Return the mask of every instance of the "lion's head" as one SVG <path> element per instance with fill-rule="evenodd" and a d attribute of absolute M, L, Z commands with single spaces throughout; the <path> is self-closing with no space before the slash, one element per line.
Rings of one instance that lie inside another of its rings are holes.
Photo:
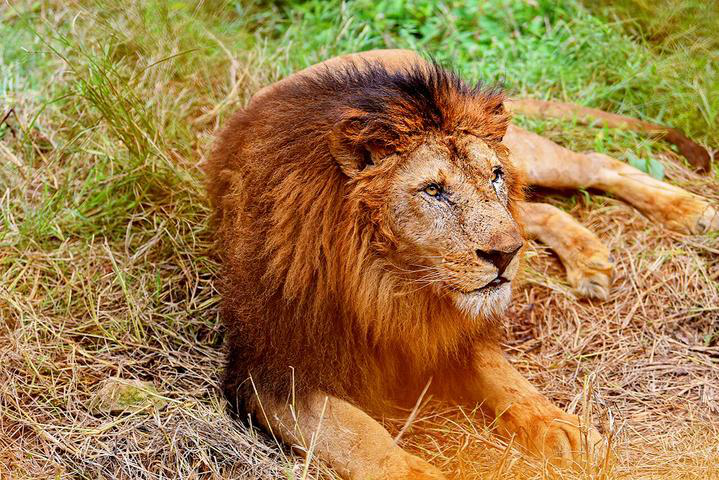
<path fill-rule="evenodd" d="M 377 230 L 373 245 L 389 268 L 405 281 L 409 289 L 452 299 L 460 310 L 476 318 L 503 312 L 511 297 L 510 285 L 518 269 L 519 251 L 524 243 L 513 215 L 514 204 L 521 191 L 521 183 L 509 159 L 509 151 L 500 143 L 509 119 L 502 108 L 502 96 L 496 91 L 468 87 L 452 74 L 435 65 L 425 65 L 379 80 L 381 88 L 359 94 L 364 96 L 347 99 L 347 104 L 339 109 L 339 120 L 329 135 L 330 152 L 353 187 L 346 196 L 348 201 L 358 204 Z M 372 64 L 363 66 L 369 71 L 352 71 L 364 85 L 371 85 L 386 72 L 373 70 Z"/>
<path fill-rule="evenodd" d="M 517 271 L 522 242 L 514 207 L 523 187 L 501 141 L 509 122 L 500 91 L 465 84 L 454 74 L 427 62 L 392 72 L 380 64 L 369 62 L 293 76 L 252 102 L 248 108 L 234 117 L 223 133 L 208 168 L 209 190 L 220 216 L 225 269 L 223 310 L 230 348 L 227 377 L 230 387 L 236 389 L 243 376 L 264 377 L 268 392 L 288 391 L 289 385 L 279 380 L 291 365 L 295 382 L 340 396 L 356 398 L 371 391 L 377 368 L 387 372 L 392 361 L 400 362 L 404 385 L 412 365 L 420 369 L 457 353 L 465 343 L 488 327 L 487 320 L 506 308 L 511 295 L 510 284 Z M 316 343 L 321 349 L 309 352 Z"/>
<path fill-rule="evenodd" d="M 446 135 L 428 135 L 406 152 L 391 154 L 384 158 L 377 155 L 372 164 L 391 163 L 393 167 L 381 173 L 378 180 L 370 169 L 365 175 L 356 177 L 357 187 L 348 195 L 366 206 L 368 216 L 374 218 L 380 234 L 376 239 L 375 248 L 382 251 L 383 259 L 405 283 L 410 291 L 427 290 L 426 294 L 451 297 L 458 308 L 471 316 L 484 317 L 502 312 L 511 298 L 510 285 L 518 270 L 519 256 L 523 241 L 511 211 L 516 180 L 507 160 L 507 151 L 500 145 L 468 133 Z"/>

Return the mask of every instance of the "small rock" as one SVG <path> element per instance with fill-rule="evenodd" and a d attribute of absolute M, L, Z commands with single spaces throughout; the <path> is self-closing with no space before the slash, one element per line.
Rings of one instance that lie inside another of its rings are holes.
<path fill-rule="evenodd" d="M 106 413 L 115 414 L 126 412 L 131 413 L 152 407 L 160 409 L 166 404 L 166 400 L 162 398 L 151 382 L 113 377 L 101 382 L 94 396 L 90 402 L 89 411 L 94 414 Z"/>

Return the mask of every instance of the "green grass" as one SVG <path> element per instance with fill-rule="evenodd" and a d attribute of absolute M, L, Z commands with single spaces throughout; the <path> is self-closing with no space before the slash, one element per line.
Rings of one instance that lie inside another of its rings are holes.
<path fill-rule="evenodd" d="M 18 400 L 42 412 L 55 411 L 67 402 L 65 390 L 86 399 L 98 378 L 118 373 L 154 380 L 180 400 L 189 391 L 209 402 L 220 367 L 213 280 L 217 267 L 211 253 L 212 237 L 199 166 L 209 151 L 213 131 L 257 89 L 297 69 L 337 54 L 374 48 L 397 47 L 418 49 L 454 67 L 468 78 L 503 83 L 511 94 L 565 100 L 677 126 L 711 147 L 719 146 L 719 74 L 716 60 L 719 50 L 714 30 L 697 0 L 684 9 L 697 23 L 686 20 L 672 30 L 648 13 L 633 21 L 625 0 L 589 10 L 577 0 L 523 2 L 361 0 L 345 3 L 321 1 L 142 1 L 120 6 L 110 1 L 19 0 L 0 4 L 0 118 L 12 107 L 16 113 L 0 129 L 0 344 L 22 345 L 23 354 L 7 365 L 9 375 L 25 387 Z M 648 158 L 671 149 L 664 143 L 647 140 L 630 133 L 519 119 L 523 124 L 575 149 L 596 149 L 630 160 L 629 150 Z M 191 358 L 202 374 L 173 384 Z M 67 367 L 68 356 L 102 361 L 81 360 Z M 170 352 L 171 362 L 157 352 Z"/>

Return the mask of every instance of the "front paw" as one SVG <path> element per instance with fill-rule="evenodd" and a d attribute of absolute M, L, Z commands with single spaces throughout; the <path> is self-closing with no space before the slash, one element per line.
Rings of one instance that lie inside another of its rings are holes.
<path fill-rule="evenodd" d="M 440 470 L 418 457 L 407 453 L 405 457 L 407 471 L 401 474 L 400 478 L 403 480 L 446 480 L 446 477 L 442 474 Z"/>
<path fill-rule="evenodd" d="M 590 231 L 578 225 L 572 231 L 568 231 L 563 251 L 558 252 L 567 273 L 567 279 L 577 295 L 581 297 L 592 298 L 607 300 L 613 276 L 613 264 L 609 249 Z"/>
<path fill-rule="evenodd" d="M 523 402 L 512 405 L 503 412 L 499 412 L 498 421 L 500 433 L 509 438 L 514 437 L 516 442 L 533 454 L 547 460 L 554 465 L 564 467 L 580 464 L 588 458 L 593 459 L 597 458 L 601 451 L 603 443 L 601 435 L 591 426 L 583 425 L 578 416 L 568 414 L 551 404 L 542 397 L 533 402 Z"/>
<path fill-rule="evenodd" d="M 613 266 L 610 261 L 610 257 L 605 248 L 588 258 L 576 258 L 574 262 L 566 262 L 565 266 L 567 271 L 567 279 L 577 295 L 588 298 L 596 298 L 602 300 L 607 300 L 609 296 L 609 290 L 611 285 L 613 270 Z"/>
<path fill-rule="evenodd" d="M 535 452 L 553 464 L 562 467 L 567 467 L 576 464 L 581 464 L 587 459 L 593 460 L 598 457 L 602 444 L 602 438 L 598 431 L 590 426 L 582 427 L 580 417 L 562 412 L 556 416 L 539 420 L 530 442 Z"/>

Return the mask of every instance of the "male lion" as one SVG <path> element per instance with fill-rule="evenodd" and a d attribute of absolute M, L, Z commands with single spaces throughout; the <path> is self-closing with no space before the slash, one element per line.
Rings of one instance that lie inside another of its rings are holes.
<path fill-rule="evenodd" d="M 522 228 L 558 250 L 574 283 L 592 293 L 607 287 L 611 268 L 607 249 L 586 229 L 554 207 L 522 202 L 523 174 L 533 183 L 554 187 L 596 186 L 616 193 L 669 225 L 695 230 L 716 219 L 703 199 L 662 183 L 604 155 L 577 155 L 533 134 L 512 126 L 500 91 L 469 86 L 452 73 L 408 51 L 376 51 L 332 59 L 263 89 L 223 130 L 207 168 L 209 193 L 216 210 L 224 265 L 221 314 L 226 327 L 227 360 L 224 393 L 239 412 L 248 413 L 288 444 L 309 445 L 342 475 L 352 479 L 444 479 L 438 469 L 402 450 L 370 414 L 381 415 L 396 405 L 411 405 L 428 384 L 433 396 L 482 408 L 496 416 L 498 431 L 535 453 L 565 464 L 601 442 L 598 432 L 556 407 L 516 371 L 500 351 L 498 322 L 511 297 L 511 283 L 519 268 L 523 239 Z"/>

